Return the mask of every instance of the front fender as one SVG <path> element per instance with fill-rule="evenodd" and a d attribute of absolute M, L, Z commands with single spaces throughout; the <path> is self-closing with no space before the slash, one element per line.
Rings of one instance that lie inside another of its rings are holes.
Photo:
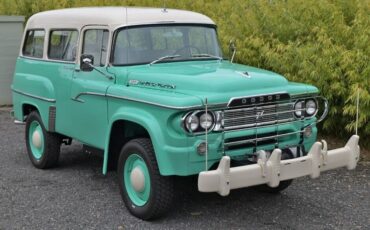
<path fill-rule="evenodd" d="M 108 161 L 109 149 L 109 145 L 111 132 L 114 122 L 121 120 L 128 121 L 138 124 L 145 128 L 149 134 L 152 142 L 158 164 L 158 167 L 162 175 L 162 170 L 167 163 L 166 154 L 158 154 L 162 151 L 158 143 L 164 143 L 164 139 L 162 129 L 156 118 L 148 112 L 144 110 L 132 107 L 131 106 L 128 110 L 126 106 L 126 108 L 121 108 L 116 111 L 110 118 L 106 137 L 105 144 L 104 154 L 103 171 L 104 176 L 107 172 Z"/>

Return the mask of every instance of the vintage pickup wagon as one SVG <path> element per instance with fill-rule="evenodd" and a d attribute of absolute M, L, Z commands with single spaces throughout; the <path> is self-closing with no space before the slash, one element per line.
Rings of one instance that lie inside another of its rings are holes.
<path fill-rule="evenodd" d="M 49 11 L 35 14 L 28 20 L 12 86 L 15 123 L 25 123 L 25 138 L 29 158 L 35 167 L 43 169 L 55 166 L 59 157 L 61 144 L 70 144 L 73 139 L 100 151 L 103 155 L 102 173 L 106 174 L 108 169 L 117 168 L 120 192 L 128 210 L 134 215 L 145 220 L 157 218 L 169 210 L 175 194 L 174 181 L 179 176 L 197 176 L 199 192 L 217 192 L 224 197 L 233 189 L 255 186 L 270 192 L 278 192 L 288 187 L 293 179 L 304 176 L 318 177 L 320 172 L 340 167 L 355 168 L 359 157 L 358 135 L 353 135 L 343 148 L 328 151 L 326 141 L 316 142 L 317 132 L 316 124 L 324 119 L 328 111 L 328 101 L 319 95 L 316 87 L 304 84 L 290 82 L 280 75 L 269 71 L 233 63 L 223 57 L 217 36 L 217 27 L 211 19 L 198 13 L 169 9 L 108 7 L 104 8 L 78 8 Z M 235 46 L 231 44 L 230 57 L 235 55 Z"/>

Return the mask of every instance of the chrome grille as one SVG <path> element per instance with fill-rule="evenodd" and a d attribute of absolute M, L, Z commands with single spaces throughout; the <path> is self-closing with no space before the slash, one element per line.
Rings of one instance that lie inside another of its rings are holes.
<path fill-rule="evenodd" d="M 233 109 L 225 110 L 224 113 L 223 125 L 225 130 L 229 130 L 234 129 L 243 128 L 266 125 L 285 122 L 290 121 L 294 119 L 294 103 L 284 103 L 280 104 L 251 107 L 238 109 Z"/>

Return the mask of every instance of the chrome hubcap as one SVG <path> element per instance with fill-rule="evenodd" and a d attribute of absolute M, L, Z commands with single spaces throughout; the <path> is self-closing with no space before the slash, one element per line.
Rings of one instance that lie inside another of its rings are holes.
<path fill-rule="evenodd" d="M 35 130 L 32 135 L 32 143 L 36 148 L 40 149 L 42 147 L 42 143 L 41 136 L 38 130 Z"/>
<path fill-rule="evenodd" d="M 132 170 L 130 175 L 130 179 L 132 186 L 136 192 L 140 192 L 144 191 L 145 185 L 145 177 L 143 172 L 141 168 L 137 166 Z"/>

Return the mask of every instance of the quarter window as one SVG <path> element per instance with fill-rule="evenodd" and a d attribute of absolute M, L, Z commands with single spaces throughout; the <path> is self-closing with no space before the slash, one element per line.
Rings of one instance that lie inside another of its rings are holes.
<path fill-rule="evenodd" d="M 85 31 L 84 36 L 83 46 L 82 53 L 85 54 L 93 55 L 94 57 L 94 65 L 97 66 L 104 66 L 106 62 L 107 54 L 107 49 L 109 33 L 108 30 L 96 29 L 90 29 Z"/>
<path fill-rule="evenodd" d="M 66 61 L 75 61 L 76 57 L 77 50 L 78 32 L 73 30 L 53 30 L 50 35 L 49 44 L 48 57 L 51 59 Z"/>
<path fill-rule="evenodd" d="M 44 43 L 45 31 L 43 30 L 31 30 L 27 31 L 26 37 L 23 49 L 23 55 L 32 57 L 41 58 L 43 57 L 43 51 Z"/>

